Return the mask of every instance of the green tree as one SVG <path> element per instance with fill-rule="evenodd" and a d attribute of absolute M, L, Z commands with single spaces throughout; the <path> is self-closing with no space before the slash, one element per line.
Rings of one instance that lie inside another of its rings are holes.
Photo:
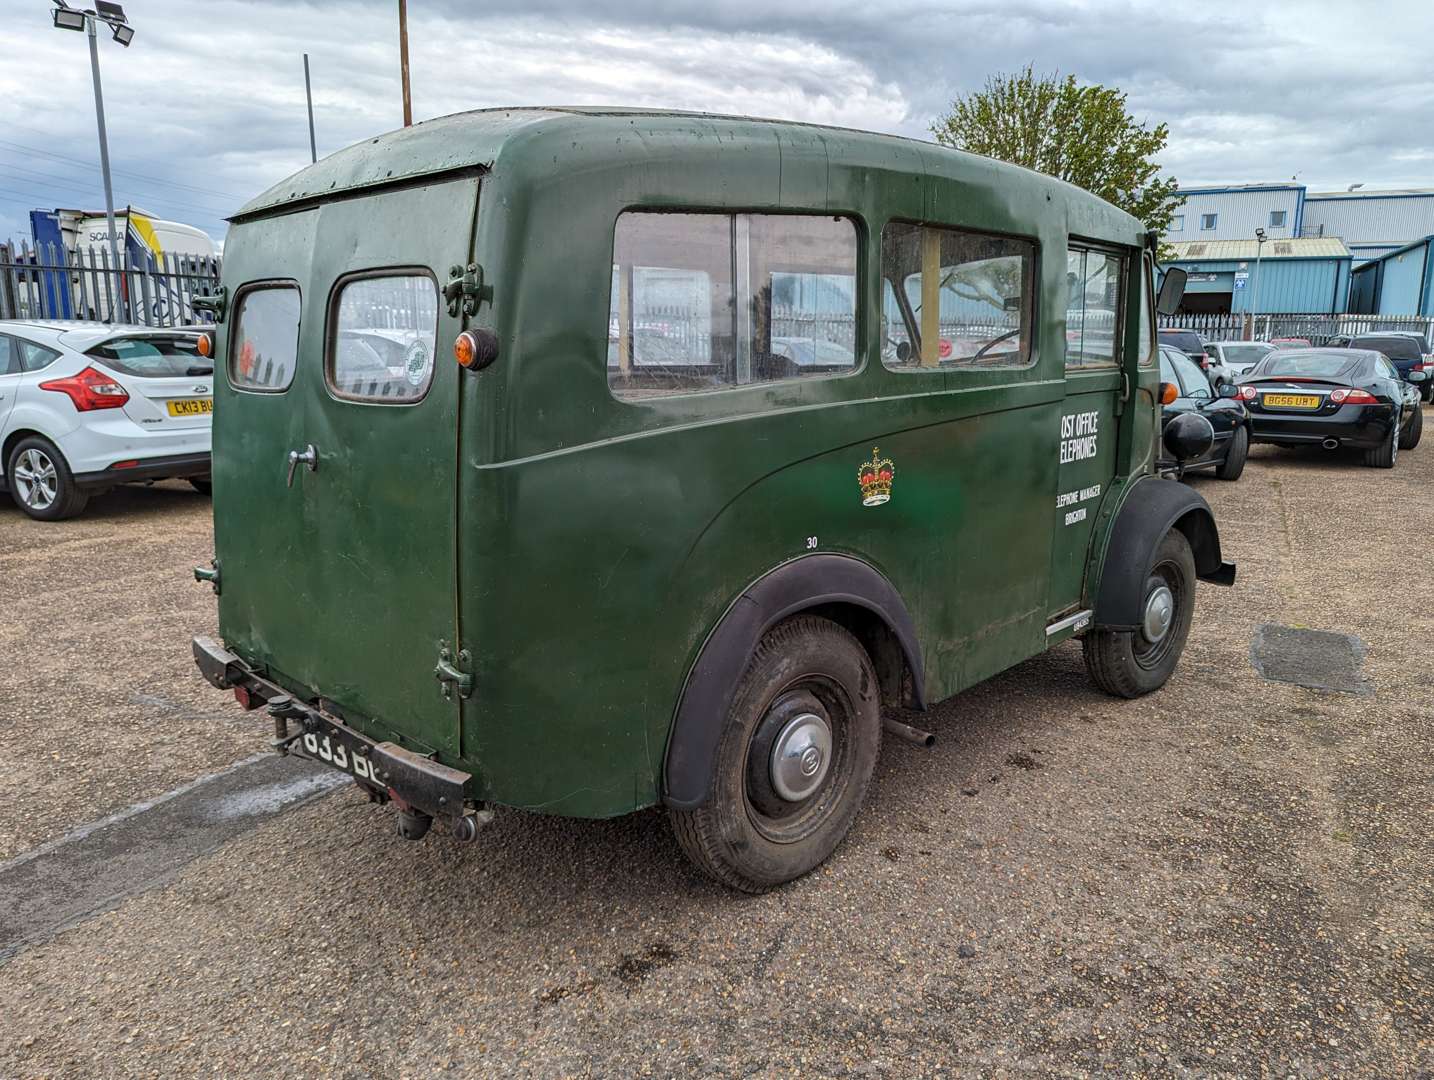
<path fill-rule="evenodd" d="M 1139 218 L 1147 227 L 1163 234 L 1183 199 L 1178 196 L 1175 178 L 1158 179 L 1159 164 L 1152 159 L 1166 147 L 1168 127 L 1164 122 L 1148 129 L 1126 111 L 1126 93 L 1100 85 L 1079 86 L 1074 76 L 1036 76 L 1030 64 L 1017 74 L 991 76 L 982 90 L 953 100 L 950 111 L 931 127 L 933 135 L 943 145 L 1007 161 L 1069 181 L 1101 197 Z"/>

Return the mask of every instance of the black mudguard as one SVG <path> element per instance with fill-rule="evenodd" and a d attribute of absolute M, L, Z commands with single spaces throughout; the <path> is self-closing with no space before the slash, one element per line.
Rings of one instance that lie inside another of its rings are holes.
<path fill-rule="evenodd" d="M 1171 528 L 1179 528 L 1190 542 L 1199 579 L 1219 585 L 1233 585 L 1236 565 L 1222 560 L 1219 537 L 1212 511 L 1201 495 L 1181 482 L 1148 476 L 1134 483 L 1115 519 L 1106 551 L 1094 613 L 1094 624 L 1103 629 L 1134 630 L 1138 626 L 1147 581 L 1157 545 Z"/>
<path fill-rule="evenodd" d="M 924 671 L 913 620 L 895 587 L 869 564 L 847 556 L 824 554 L 803 557 L 778 567 L 757 581 L 732 605 L 707 640 L 688 677 L 675 719 L 665 761 L 664 803 L 673 808 L 691 811 L 704 803 L 708 797 L 716 749 L 735 689 L 761 637 L 781 620 L 802 611 L 832 604 L 852 604 L 866 609 L 880 618 L 897 638 L 910 670 L 917 707 L 924 708 Z"/>

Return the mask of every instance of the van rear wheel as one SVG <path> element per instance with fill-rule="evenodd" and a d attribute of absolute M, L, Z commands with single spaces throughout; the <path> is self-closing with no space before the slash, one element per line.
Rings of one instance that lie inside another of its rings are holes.
<path fill-rule="evenodd" d="M 846 835 L 864 799 L 881 743 L 879 685 L 869 656 L 854 636 L 833 621 L 813 616 L 795 616 L 764 635 L 735 691 L 717 751 L 709 800 L 694 811 L 669 811 L 676 838 L 690 859 L 716 880 L 747 893 L 761 893 L 805 874 L 829 857 Z"/>
<path fill-rule="evenodd" d="M 1134 631 L 1092 630 L 1083 639 L 1083 656 L 1091 678 L 1102 690 L 1117 697 L 1136 698 L 1162 687 L 1176 668 L 1192 623 L 1195 597 L 1196 570 L 1190 544 L 1182 532 L 1171 528 L 1156 549 L 1142 601 L 1140 627 Z"/>

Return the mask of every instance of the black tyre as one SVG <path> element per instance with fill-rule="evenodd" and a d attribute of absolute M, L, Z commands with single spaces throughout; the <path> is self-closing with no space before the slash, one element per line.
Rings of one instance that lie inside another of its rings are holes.
<path fill-rule="evenodd" d="M 201 495 L 210 496 L 212 493 L 212 483 L 209 477 L 201 478 L 190 478 L 189 482 Z"/>
<path fill-rule="evenodd" d="M 1249 448 L 1249 435 L 1247 427 L 1241 426 L 1234 434 L 1224 459 L 1216 470 L 1216 475 L 1220 480 L 1234 481 L 1239 479 L 1245 467 Z"/>
<path fill-rule="evenodd" d="M 1380 446 L 1364 450 L 1364 464 L 1371 467 L 1389 469 L 1394 467 L 1401 442 L 1399 428 L 1399 420 L 1397 416 L 1393 422 L 1391 434 Z"/>
<path fill-rule="evenodd" d="M 38 436 L 29 436 L 19 441 L 12 449 L 6 465 L 6 480 L 13 499 L 19 508 L 35 520 L 53 521 L 72 517 L 82 512 L 88 501 L 88 494 L 77 486 L 72 473 L 62 454 L 50 441 Z"/>
<path fill-rule="evenodd" d="M 1423 418 L 1423 409 L 1416 407 L 1410 422 L 1401 434 L 1398 445 L 1400 450 L 1411 450 L 1417 447 L 1422 436 Z"/>
<path fill-rule="evenodd" d="M 1148 574 L 1142 605 L 1142 628 L 1134 631 L 1093 630 L 1082 639 L 1085 664 L 1092 679 L 1104 692 L 1131 699 L 1163 687 L 1177 665 L 1193 619 L 1197 570 L 1188 541 L 1179 530 L 1171 529 L 1158 545 Z M 1169 602 L 1168 616 L 1161 615 L 1162 591 Z"/>
<path fill-rule="evenodd" d="M 717 751 L 709 802 L 693 811 L 669 811 L 676 838 L 693 862 L 716 880 L 747 893 L 760 893 L 805 874 L 829 857 L 846 835 L 864 799 L 879 750 L 881 732 L 879 690 L 871 660 L 855 637 L 836 623 L 815 616 L 795 616 L 765 634 L 736 689 Z"/>

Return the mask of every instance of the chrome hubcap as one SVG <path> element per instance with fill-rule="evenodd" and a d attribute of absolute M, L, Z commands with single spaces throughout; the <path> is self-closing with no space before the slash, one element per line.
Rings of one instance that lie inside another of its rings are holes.
<path fill-rule="evenodd" d="M 770 758 L 770 776 L 773 788 L 780 797 L 790 802 L 798 802 L 809 797 L 820 787 L 829 769 L 832 753 L 832 732 L 826 721 L 815 713 L 802 713 L 789 720 L 773 742 Z"/>
<path fill-rule="evenodd" d="M 52 461 L 40 450 L 29 447 L 16 458 L 13 480 L 21 500 L 25 505 L 34 509 L 46 509 L 53 503 L 57 495 L 57 471 Z"/>
<path fill-rule="evenodd" d="M 1146 640 L 1152 643 L 1162 640 L 1168 631 L 1173 620 L 1174 610 L 1174 600 L 1172 592 L 1167 586 L 1161 585 L 1151 591 L 1147 598 L 1142 623 L 1142 633 Z"/>

